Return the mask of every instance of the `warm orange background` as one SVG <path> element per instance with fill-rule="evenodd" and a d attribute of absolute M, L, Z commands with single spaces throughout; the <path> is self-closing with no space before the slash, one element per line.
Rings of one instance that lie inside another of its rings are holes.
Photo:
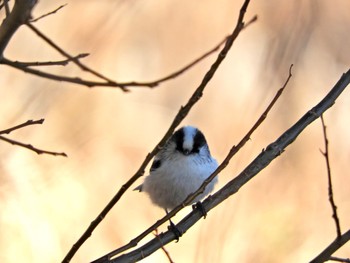
<path fill-rule="evenodd" d="M 31 119 L 46 118 L 44 125 L 28 127 L 13 133 L 9 136 L 47 150 L 65 151 L 70 157 L 39 156 L 28 150 L 0 142 L 0 262 L 59 262 L 78 238 L 124 182 L 136 171 L 146 155 L 162 137 L 177 112 L 197 86 L 216 55 L 214 55 L 181 76 L 154 89 L 134 88 L 128 95 L 117 89 L 101 88 L 92 89 L 38 78 L 4 66 L 0 66 L 1 114 L 0 129 L 4 129 Z M 246 20 L 257 14 L 259 20 L 243 32 L 206 90 L 203 97 L 183 123 L 197 126 L 205 133 L 213 155 L 221 162 L 233 144 L 237 144 L 262 112 L 287 77 L 289 65 L 294 62 L 293 77 L 281 99 L 252 139 L 220 176 L 216 190 L 238 174 L 260 151 L 294 123 L 326 94 L 350 65 L 350 2 L 345 0 L 327 1 L 252 1 Z M 309 262 L 335 238 L 335 229 L 327 194 L 326 165 L 320 151 L 324 146 L 320 121 L 317 120 L 278 158 L 240 191 L 214 210 L 185 234 L 177 244 L 173 243 L 166 247 L 175 262 Z M 209 50 L 233 29 L 242 1 L 155 1 L 40 1 L 34 11 L 35 17 L 53 10 L 61 4 L 68 3 L 61 11 L 36 23 L 39 28 L 64 49 L 73 55 L 84 52 L 92 53 L 83 61 L 93 68 L 118 81 L 149 81 L 165 76 Z M 146 195 L 128 191 L 74 257 L 73 262 L 91 261 L 126 243 L 162 216 L 164 211 L 152 205 Z M 347 89 L 325 116 L 328 129 L 335 198 L 343 231 L 350 229 L 350 179 L 349 170 L 350 146 L 349 133 L 350 93 Z M 10 59 L 26 61 L 56 60 L 62 58 L 27 28 L 23 26 L 12 40 L 4 55 Z M 91 78 L 73 66 L 43 69 L 61 74 Z M 168 262 L 163 252 L 158 251 L 143 262 Z M 350 243 L 335 254 L 341 257 L 350 257 Z M 191 208 L 186 208 L 174 221 L 180 220 Z"/>

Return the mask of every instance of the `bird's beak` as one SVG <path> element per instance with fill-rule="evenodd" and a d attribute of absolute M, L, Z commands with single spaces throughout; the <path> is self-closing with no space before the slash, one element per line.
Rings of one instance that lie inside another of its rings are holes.
<path fill-rule="evenodd" d="M 190 151 L 186 149 L 183 150 L 184 155 L 186 155 L 186 156 L 190 154 Z"/>

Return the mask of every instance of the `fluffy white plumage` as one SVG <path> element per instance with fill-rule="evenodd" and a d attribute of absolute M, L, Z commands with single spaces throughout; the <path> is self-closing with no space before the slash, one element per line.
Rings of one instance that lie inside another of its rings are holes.
<path fill-rule="evenodd" d="M 148 193 L 153 203 L 165 209 L 172 209 L 183 202 L 188 195 L 196 191 L 207 177 L 208 178 L 218 165 L 216 160 L 211 155 L 203 133 L 196 128 L 191 126 L 185 126 L 174 133 L 160 152 L 155 157 L 149 174 L 142 185 L 136 189 Z M 196 198 L 193 202 L 198 202 L 211 192 L 217 182 L 217 177 L 206 187 L 204 192 Z"/>

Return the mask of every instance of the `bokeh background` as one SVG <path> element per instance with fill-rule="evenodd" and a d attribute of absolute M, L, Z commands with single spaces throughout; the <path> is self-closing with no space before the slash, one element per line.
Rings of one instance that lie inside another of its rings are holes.
<path fill-rule="evenodd" d="M 112 88 L 89 88 L 38 78 L 4 66 L 0 66 L 0 130 L 4 129 L 31 119 L 45 118 L 45 124 L 25 128 L 12 133 L 9 137 L 49 150 L 66 152 L 69 158 L 41 155 L 0 141 L 0 262 L 60 262 L 71 247 L 125 181 L 133 175 L 147 154 L 162 137 L 181 105 L 185 104 L 216 57 L 216 53 L 179 77 L 156 88 L 132 88 L 128 94 Z M 220 176 L 216 190 L 233 178 L 263 149 L 323 98 L 350 65 L 350 2 L 345 0 L 252 1 L 246 16 L 247 20 L 257 14 L 259 20 L 242 32 L 223 64 L 206 89 L 202 98 L 183 123 L 197 126 L 205 133 L 213 155 L 221 162 L 233 144 L 237 144 L 263 111 L 287 77 L 290 64 L 294 63 L 293 76 L 284 94 L 263 124 Z M 305 130 L 285 152 L 237 193 L 211 212 L 182 237 L 179 243 L 171 243 L 167 249 L 175 262 L 308 262 L 334 240 L 336 233 L 327 193 L 326 162 L 320 152 L 324 147 L 321 124 L 318 120 Z M 53 10 L 61 4 L 68 3 L 61 11 L 36 23 L 37 27 L 72 55 L 88 51 L 91 55 L 83 61 L 92 68 L 118 81 L 150 81 L 165 76 L 198 57 L 214 46 L 233 30 L 242 1 L 189 1 L 151 0 L 87 1 L 69 0 L 65 1 L 40 1 L 34 11 L 34 18 Z M 128 242 L 163 215 L 163 211 L 152 205 L 146 195 L 128 191 L 73 258 L 73 262 L 91 261 Z M 350 147 L 349 132 L 350 92 L 346 89 L 337 102 L 325 115 L 328 130 L 335 199 L 343 231 L 350 229 L 350 178 L 349 169 Z M 62 58 L 27 28 L 22 26 L 9 44 L 4 56 L 14 60 L 31 61 L 56 60 Z M 44 68 L 55 73 L 92 78 L 73 66 Z M 143 262 L 167 262 L 164 252 L 159 250 Z M 335 254 L 350 258 L 350 243 Z M 188 207 L 174 218 L 175 223 L 189 212 Z"/>

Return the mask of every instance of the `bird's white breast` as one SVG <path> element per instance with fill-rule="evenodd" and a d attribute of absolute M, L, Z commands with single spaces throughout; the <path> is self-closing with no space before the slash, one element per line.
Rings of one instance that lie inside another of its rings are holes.
<path fill-rule="evenodd" d="M 183 202 L 188 195 L 196 191 L 207 177 L 209 177 L 211 174 L 218 166 L 216 160 L 210 157 L 196 155 L 192 156 L 185 156 L 181 154 L 176 154 L 170 159 L 164 160 L 159 168 L 154 171 L 153 170 L 149 176 L 147 176 L 143 184 L 142 190 L 150 195 L 152 202 L 166 209 L 171 209 Z M 200 200 L 212 191 L 217 180 L 217 177 L 206 187 L 205 191 L 194 200 L 195 203 Z"/>

